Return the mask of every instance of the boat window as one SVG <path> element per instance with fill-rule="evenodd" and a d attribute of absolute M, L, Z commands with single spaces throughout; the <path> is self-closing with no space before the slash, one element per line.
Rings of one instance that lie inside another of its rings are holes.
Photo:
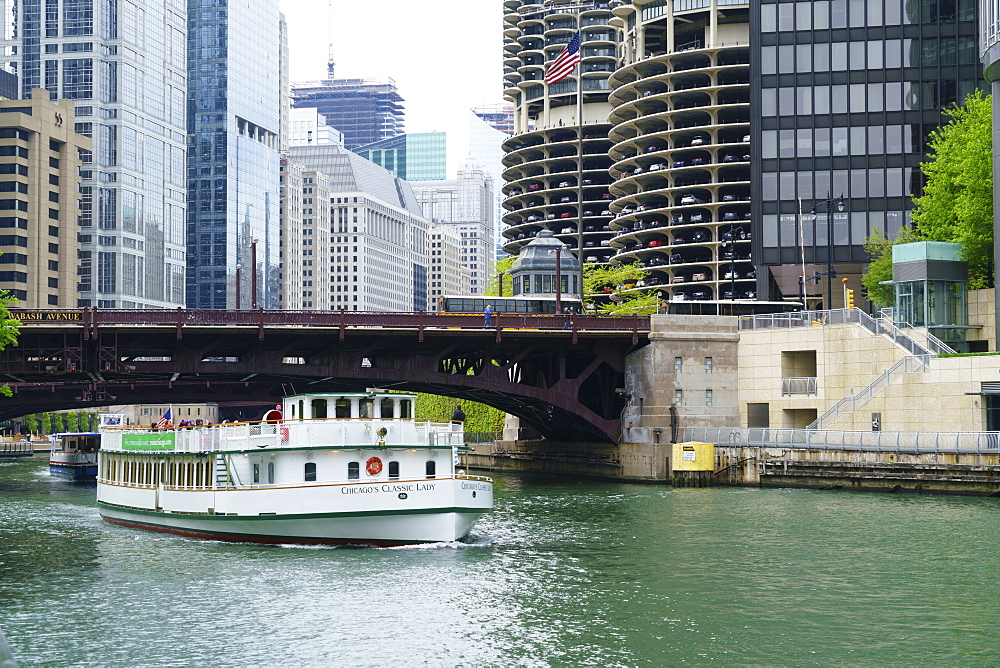
<path fill-rule="evenodd" d="M 303 400 L 300 399 L 298 403 L 298 411 L 300 419 L 304 419 L 305 416 L 304 411 L 304 404 Z"/>
<path fill-rule="evenodd" d="M 384 398 L 380 403 L 380 418 L 394 418 L 394 411 L 393 402 L 391 398 Z"/>
<path fill-rule="evenodd" d="M 310 462 L 305 464 L 304 469 L 304 481 L 308 482 L 311 481 L 316 481 L 316 463 Z"/>
<path fill-rule="evenodd" d="M 399 479 L 399 461 L 388 461 L 388 479 Z"/>
<path fill-rule="evenodd" d="M 366 398 L 361 400 L 360 405 L 360 412 L 359 417 L 364 418 L 369 418 L 373 417 L 374 409 L 374 400 L 370 398 Z"/>
<path fill-rule="evenodd" d="M 436 461 L 430 460 L 426 462 L 425 472 L 427 478 L 436 478 Z"/>
<path fill-rule="evenodd" d="M 253 465 L 253 483 L 260 483 L 260 475 L 259 464 L 255 463 Z M 307 463 L 307 471 L 309 465 Z M 307 474 L 307 480 L 309 479 Z"/>
<path fill-rule="evenodd" d="M 348 462 L 348 479 L 359 479 L 359 462 Z"/>
<path fill-rule="evenodd" d="M 400 403 L 400 418 L 407 419 L 411 418 L 411 400 L 402 400 Z"/>
<path fill-rule="evenodd" d="M 351 418 L 351 404 L 349 399 L 345 398 L 336 399 L 335 410 L 335 417 L 339 419 L 347 418 Z"/>
<path fill-rule="evenodd" d="M 328 417 L 327 412 L 327 401 L 324 399 L 314 399 L 311 406 L 312 412 L 311 418 L 316 419 L 325 419 Z"/>
<path fill-rule="evenodd" d="M 268 466 L 268 471 L 267 475 L 268 481 L 267 479 L 268 484 L 274 484 L 274 463 L 269 461 Z"/>

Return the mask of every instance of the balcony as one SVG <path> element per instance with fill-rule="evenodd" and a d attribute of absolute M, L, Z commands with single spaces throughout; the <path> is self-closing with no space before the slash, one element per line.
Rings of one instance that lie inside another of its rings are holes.
<path fill-rule="evenodd" d="M 809 395 L 817 395 L 817 377 L 793 377 L 791 378 L 782 378 L 782 383 L 781 392 L 782 396 L 787 395 L 796 395 L 800 394 Z"/>

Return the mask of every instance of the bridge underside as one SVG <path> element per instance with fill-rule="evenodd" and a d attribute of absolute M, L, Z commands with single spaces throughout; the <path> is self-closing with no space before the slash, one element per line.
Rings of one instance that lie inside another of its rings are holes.
<path fill-rule="evenodd" d="M 620 434 L 620 413 L 624 406 L 624 361 L 627 353 L 642 343 L 633 332 L 601 333 L 517 330 L 508 331 L 444 329 L 425 333 L 406 328 L 196 327 L 104 326 L 94 331 L 76 327 L 23 328 L 20 344 L 0 353 L 0 370 L 15 396 L 0 400 L 0 417 L 11 418 L 31 413 L 115 404 L 203 402 L 277 402 L 281 397 L 298 392 L 357 390 L 378 387 L 436 394 L 487 404 L 518 417 L 549 439 L 563 441 L 617 441 Z"/>

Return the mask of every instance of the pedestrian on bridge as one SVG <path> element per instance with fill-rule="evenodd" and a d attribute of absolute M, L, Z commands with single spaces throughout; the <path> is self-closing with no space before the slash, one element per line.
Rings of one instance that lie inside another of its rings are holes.
<path fill-rule="evenodd" d="M 491 305 L 487 304 L 484 311 L 484 327 L 487 328 L 491 327 L 491 323 L 493 312 Z"/>

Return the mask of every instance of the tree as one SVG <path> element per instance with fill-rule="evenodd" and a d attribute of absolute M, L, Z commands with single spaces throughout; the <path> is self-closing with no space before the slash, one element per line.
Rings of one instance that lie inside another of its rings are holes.
<path fill-rule="evenodd" d="M 894 239 L 890 240 L 880 231 L 876 230 L 875 234 L 867 238 L 864 248 L 870 259 L 868 267 L 862 279 L 862 284 L 866 291 L 868 299 L 877 306 L 890 306 L 894 304 L 894 290 L 892 285 L 883 285 L 882 282 L 892 281 L 892 246 L 903 243 L 909 243 L 923 240 L 918 231 L 908 227 L 902 227 Z"/>
<path fill-rule="evenodd" d="M 41 416 L 41 430 L 43 434 L 48 434 L 52 433 L 51 429 L 52 425 L 51 414 L 49 413 L 43 413 Z"/>
<path fill-rule="evenodd" d="M 966 97 L 964 104 L 943 110 L 951 119 L 947 124 L 931 133 L 929 143 L 932 159 L 920 165 L 926 180 L 923 195 L 915 199 L 912 219 L 921 237 L 928 240 L 955 242 L 962 244 L 962 255 L 969 265 L 969 288 L 991 287 L 994 281 L 993 254 L 993 193 L 991 97 L 976 91 Z"/>
<path fill-rule="evenodd" d="M 508 273 L 517 257 L 509 255 L 496 261 L 495 266 L 495 273 L 491 278 L 484 294 L 490 296 L 512 296 L 512 282 L 509 277 Z M 507 276 L 507 280 L 503 284 L 503 294 L 499 294 L 498 289 L 501 275 Z"/>
<path fill-rule="evenodd" d="M 634 263 L 616 265 L 598 266 L 589 265 L 585 267 L 584 278 L 584 290 L 586 304 L 594 306 L 599 313 L 610 314 L 647 315 L 657 312 L 661 300 L 656 290 L 635 290 L 638 283 L 647 277 L 648 272 Z M 594 300 L 596 295 L 617 295 L 621 300 L 608 302 Z"/>
<path fill-rule="evenodd" d="M 23 422 L 25 426 L 28 430 L 30 434 L 34 434 L 38 432 L 39 425 L 39 421 L 37 415 L 33 414 L 29 414 L 23 418 Z"/>
<path fill-rule="evenodd" d="M 71 411 L 65 414 L 66 430 L 69 432 L 77 432 L 81 431 L 79 424 L 79 413 Z"/>
<path fill-rule="evenodd" d="M 18 300 L 13 297 L 5 290 L 0 290 L 0 350 L 4 350 L 9 346 L 16 343 L 19 332 L 20 321 L 12 316 L 9 307 Z M 14 394 L 8 384 L 3 384 L 0 388 L 0 395 L 10 397 Z"/>

